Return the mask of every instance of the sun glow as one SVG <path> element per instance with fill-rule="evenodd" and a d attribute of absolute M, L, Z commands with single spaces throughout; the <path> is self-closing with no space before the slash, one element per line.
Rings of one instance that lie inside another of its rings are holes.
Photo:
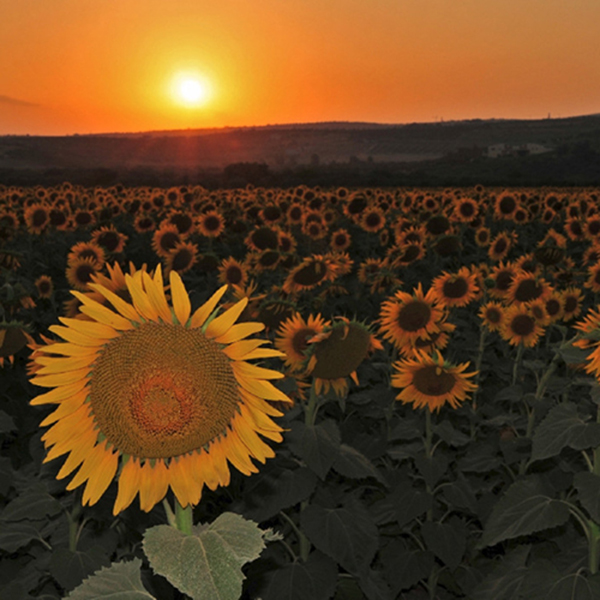
<path fill-rule="evenodd" d="M 208 103 L 213 95 L 213 89 L 210 81 L 200 75 L 194 74 L 179 74 L 173 79 L 172 86 L 172 95 L 177 102 L 188 107 L 199 107 Z"/>

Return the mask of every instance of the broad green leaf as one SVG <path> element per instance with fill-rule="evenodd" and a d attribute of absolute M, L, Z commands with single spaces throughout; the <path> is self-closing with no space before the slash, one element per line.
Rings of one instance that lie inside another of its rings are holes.
<path fill-rule="evenodd" d="M 88 578 L 68 595 L 64 600 L 155 600 L 153 596 L 146 591 L 141 582 L 140 568 L 142 564 L 141 559 L 134 559 L 129 562 L 114 563 L 109 567 L 105 567 Z"/>
<path fill-rule="evenodd" d="M 58 548 L 52 551 L 49 567 L 50 573 L 59 584 L 66 590 L 71 590 L 77 586 L 87 577 L 99 569 L 110 565 L 110 561 L 105 553 L 100 548 L 91 548 L 87 551 L 72 551 L 66 548 Z"/>
<path fill-rule="evenodd" d="M 345 569 L 351 573 L 356 573 L 369 566 L 376 552 L 378 545 L 378 530 L 369 513 L 358 501 L 352 500 L 343 508 L 329 509 L 314 505 L 309 505 L 301 514 L 301 529 L 317 549 L 334 559 Z"/>
<path fill-rule="evenodd" d="M 32 520 L 42 519 L 48 516 L 52 516 L 59 513 L 62 509 L 61 505 L 56 499 L 46 492 L 36 491 L 28 491 L 11 501 L 4 509 L 0 515 L 0 521 L 9 522 L 9 521 Z"/>
<path fill-rule="evenodd" d="M 430 458 L 422 454 L 418 455 L 415 459 L 415 464 L 419 472 L 427 485 L 431 488 L 435 487 L 439 480 L 446 474 L 448 467 L 448 459 L 442 454 L 437 453 L 437 454 Z"/>
<path fill-rule="evenodd" d="M 495 449 L 490 444 L 484 443 L 474 443 L 468 447 L 466 455 L 458 461 L 458 467 L 460 471 L 464 472 L 487 473 L 502 465 L 502 460 L 498 457 Z"/>
<path fill-rule="evenodd" d="M 503 497 L 497 502 L 485 527 L 480 543 L 480 547 L 495 545 L 499 542 L 564 524 L 569 518 L 569 510 L 566 504 L 551 497 L 546 490 L 538 477 L 533 477 L 517 481 L 511 485 Z"/>
<path fill-rule="evenodd" d="M 12 417 L 4 411 L 0 410 L 0 433 L 6 433 L 17 430 L 17 428 Z"/>
<path fill-rule="evenodd" d="M 10 458 L 6 457 L 0 457 L 0 496 L 6 496 L 6 495 L 13 484 L 14 478 L 14 470 L 13 470 Z"/>
<path fill-rule="evenodd" d="M 143 547 L 153 570 L 164 577 L 182 592 L 197 600 L 238 600 L 241 594 L 244 577 L 241 568 L 244 564 L 257 558 L 264 548 L 264 532 L 253 522 L 233 513 L 223 513 L 210 525 L 193 526 L 193 534 L 187 535 L 170 526 L 164 525 L 152 527 L 145 532 Z"/>
<path fill-rule="evenodd" d="M 589 577 L 581 570 L 571 573 L 562 573 L 550 561 L 542 560 L 529 569 L 524 582 L 523 597 L 529 600 L 596 600 L 600 597 L 600 580 L 599 576 Z"/>
<path fill-rule="evenodd" d="M 317 482 L 317 477 L 307 466 L 294 469 L 274 469 L 267 473 L 260 473 L 253 476 L 244 494 L 244 516 L 258 522 L 264 521 L 272 517 L 282 510 L 296 504 L 309 497 L 314 490 Z M 251 481 L 256 477 L 256 485 Z"/>
<path fill-rule="evenodd" d="M 473 490 L 470 488 L 468 480 L 460 473 L 456 480 L 449 485 L 444 486 L 441 491 L 442 495 L 450 506 L 454 508 L 460 508 L 465 509 L 473 513 L 477 513 L 477 499 Z"/>
<path fill-rule="evenodd" d="M 408 419 L 403 419 L 398 422 L 392 427 L 389 437 L 389 441 L 406 440 L 410 440 L 420 438 L 423 434 L 421 425 L 418 419 Z"/>
<path fill-rule="evenodd" d="M 579 472 L 574 477 L 574 485 L 578 492 L 579 496 L 579 500 L 591 517 L 596 523 L 600 523 L 600 477 L 591 472 Z"/>
<path fill-rule="evenodd" d="M 522 399 L 523 395 L 523 388 L 519 385 L 514 385 L 503 388 L 493 397 L 495 402 L 501 401 L 518 402 Z"/>
<path fill-rule="evenodd" d="M 392 592 L 397 596 L 400 591 L 408 589 L 415 585 L 421 580 L 427 579 L 435 562 L 433 552 L 408 548 L 403 539 L 395 539 L 381 551 L 381 558 L 384 568 L 384 574 L 392 589 Z"/>
<path fill-rule="evenodd" d="M 0 523 L 0 549 L 13 554 L 17 550 L 27 545 L 32 541 L 36 539 L 40 539 L 40 532 L 38 528 L 44 526 L 40 522 L 34 523 L 26 521 L 19 522 Z"/>
<path fill-rule="evenodd" d="M 407 486 L 407 487 L 394 493 L 395 499 L 396 518 L 400 527 L 402 527 L 431 508 L 433 500 L 431 495 L 425 492 L 419 491 Z"/>
<path fill-rule="evenodd" d="M 478 584 L 472 592 L 472 600 L 514 600 L 521 597 L 520 592 L 523 585 L 524 579 L 528 572 L 526 565 L 526 561 L 530 550 L 530 546 L 520 546 L 508 555 L 500 560 L 494 569 L 483 581 Z"/>
<path fill-rule="evenodd" d="M 533 437 L 532 460 L 542 460 L 557 455 L 567 446 L 579 450 L 600 445 L 600 423 L 587 423 L 577 412 L 577 407 L 574 403 L 566 402 L 554 407 L 536 429 Z"/>
<path fill-rule="evenodd" d="M 339 448 L 339 452 L 333 464 L 333 469 L 343 476 L 358 479 L 372 477 L 385 484 L 385 480 L 370 460 L 359 451 L 351 446 L 342 443 Z"/>
<path fill-rule="evenodd" d="M 438 523 L 427 521 L 421 526 L 421 532 L 425 541 L 427 548 L 431 551 L 453 572 L 461 562 L 465 552 L 466 546 L 466 529 L 460 521 L 455 521 L 447 523 Z"/>
<path fill-rule="evenodd" d="M 559 349 L 558 351 L 562 359 L 568 364 L 576 364 L 585 363 L 590 354 L 590 349 L 583 349 L 572 346 L 568 346 L 570 347 Z"/>
<path fill-rule="evenodd" d="M 334 462 L 340 447 L 340 434 L 337 424 L 330 419 L 316 425 L 306 425 L 300 422 L 294 422 L 287 436 L 292 451 L 303 460 L 306 464 L 320 479 L 324 480 Z"/>
<path fill-rule="evenodd" d="M 359 585 L 367 600 L 394 600 L 395 595 L 393 594 L 384 577 L 382 572 L 371 569 L 369 569 L 359 575 L 358 579 Z"/>
<path fill-rule="evenodd" d="M 453 447 L 459 447 L 464 446 L 470 442 L 471 438 L 467 435 L 455 429 L 449 421 L 446 420 L 434 427 L 434 433 L 436 434 L 449 445 Z"/>
<path fill-rule="evenodd" d="M 289 564 L 273 573 L 269 578 L 269 582 L 260 598 L 264 600 L 328 600 L 334 595 L 338 574 L 338 568 L 335 562 L 330 558 L 317 550 L 312 552 L 305 563 L 298 561 Z"/>

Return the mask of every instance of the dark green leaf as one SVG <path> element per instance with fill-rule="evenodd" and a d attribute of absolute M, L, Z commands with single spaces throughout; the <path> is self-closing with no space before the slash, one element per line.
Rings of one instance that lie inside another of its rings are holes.
<path fill-rule="evenodd" d="M 431 459 L 422 454 L 415 457 L 415 464 L 419 472 L 429 487 L 433 488 L 444 475 L 446 473 L 448 466 L 448 460 L 443 454 L 436 454 Z"/>
<path fill-rule="evenodd" d="M 297 561 L 289 564 L 273 573 L 269 578 L 269 582 L 262 596 L 263 600 L 328 600 L 334 595 L 338 573 L 338 567 L 332 559 L 318 551 L 313 551 L 305 563 Z"/>
<path fill-rule="evenodd" d="M 383 575 L 381 572 L 369 569 L 359 576 L 359 585 L 367 600 L 394 600 L 394 596 Z"/>
<path fill-rule="evenodd" d="M 421 531 L 428 549 L 432 551 L 451 571 L 455 570 L 461 562 L 466 548 L 466 531 L 464 526 L 458 521 L 447 523 L 437 523 L 428 521 L 422 524 Z"/>
<path fill-rule="evenodd" d="M 17 497 L 8 504 L 0 515 L 0 520 L 6 522 L 24 520 L 36 520 L 57 514 L 62 510 L 61 504 L 48 493 L 39 491 L 29 491 Z"/>
<path fill-rule="evenodd" d="M 164 577 L 181 591 L 196 600 L 238 600 L 241 594 L 244 577 L 241 568 L 244 564 L 257 558 L 264 548 L 263 532 L 253 523 L 236 514 L 223 512 L 211 525 L 194 526 L 192 535 L 186 535 L 173 527 L 165 525 L 155 526 L 145 531 L 143 545 L 145 553 L 153 570 Z"/>
<path fill-rule="evenodd" d="M 434 564 L 434 556 L 432 552 L 413 549 L 408 548 L 403 540 L 397 539 L 384 548 L 381 552 L 381 558 L 384 568 L 384 574 L 392 589 L 392 592 L 397 596 L 400 591 L 408 589 L 416 585 L 419 581 L 427 579 Z"/>
<path fill-rule="evenodd" d="M 579 472 L 574 477 L 574 485 L 578 492 L 579 496 L 579 500 L 585 509 L 596 523 L 600 523 L 600 477 L 591 472 Z"/>
<path fill-rule="evenodd" d="M 544 560 L 537 563 L 529 570 L 524 582 L 523 597 L 529 600 L 598 600 L 600 596 L 600 579 L 596 577 L 587 577 L 581 570 L 574 573 L 562 573 L 549 561 Z"/>
<path fill-rule="evenodd" d="M 333 469 L 343 476 L 358 479 L 372 477 L 385 484 L 385 480 L 370 460 L 357 450 L 349 445 L 341 444 L 339 449 L 339 453 L 335 459 L 333 465 Z"/>
<path fill-rule="evenodd" d="M 14 479 L 14 471 L 11 464 L 11 460 L 7 457 L 0 457 L 0 496 L 6 496 L 10 488 L 12 487 Z"/>
<path fill-rule="evenodd" d="M 340 443 L 340 434 L 337 424 L 330 419 L 316 425 L 306 425 L 300 422 L 294 422 L 290 431 L 287 436 L 291 450 L 303 460 L 310 469 L 317 474 L 320 479 L 324 479 L 334 462 L 339 451 Z"/>
<path fill-rule="evenodd" d="M 128 562 L 114 563 L 109 567 L 105 567 L 87 579 L 67 596 L 65 600 L 154 600 L 153 596 L 148 593 L 143 586 L 141 580 L 140 569 L 142 562 L 139 558 Z"/>
<path fill-rule="evenodd" d="M 416 490 L 410 487 L 404 489 L 394 494 L 395 498 L 396 514 L 398 525 L 402 527 L 417 517 L 423 514 L 432 507 L 433 500 L 430 494 Z"/>
<path fill-rule="evenodd" d="M 497 457 L 495 449 L 488 444 L 482 443 L 474 443 L 469 447 L 466 456 L 458 461 L 458 466 L 459 470 L 464 472 L 487 473 L 493 470 L 502 464 L 501 458 Z"/>
<path fill-rule="evenodd" d="M 461 447 L 469 443 L 472 440 L 469 436 L 455 429 L 449 421 L 445 421 L 435 426 L 434 433 L 436 434 L 449 445 L 453 447 Z"/>
<path fill-rule="evenodd" d="M 18 522 L 2 523 L 0 527 L 0 549 L 13 554 L 17 550 L 27 545 L 32 541 L 40 538 L 40 532 L 38 528 L 42 526 L 42 523 L 34 523 L 26 521 Z"/>
<path fill-rule="evenodd" d="M 559 349 L 558 351 L 562 359 L 568 364 L 574 364 L 585 363 L 590 353 L 590 349 L 583 349 L 572 346 L 568 346 L 570 347 Z"/>
<path fill-rule="evenodd" d="M 0 409 L 0 433 L 6 433 L 14 431 L 17 429 L 13 419 L 10 415 Z"/>
<path fill-rule="evenodd" d="M 50 573 L 59 584 L 66 590 L 71 590 L 77 586 L 87 577 L 102 567 L 107 567 L 111 564 L 107 556 L 101 549 L 91 548 L 85 552 L 79 551 L 72 551 L 66 548 L 58 548 L 53 551 L 49 566 Z"/>
<path fill-rule="evenodd" d="M 444 486 L 441 491 L 448 504 L 454 508 L 460 508 L 465 509 L 475 514 L 477 510 L 477 500 L 474 492 L 469 486 L 468 480 L 460 473 L 457 480 L 448 485 Z"/>
<path fill-rule="evenodd" d="M 389 437 L 389 441 L 401 440 L 405 441 L 419 438 L 423 435 L 420 423 L 417 419 L 402 419 L 392 427 Z"/>
<path fill-rule="evenodd" d="M 514 600 L 521 597 L 520 592 L 527 572 L 526 561 L 530 550 L 530 546 L 520 546 L 511 553 L 502 559 L 490 574 L 481 582 L 476 587 L 472 593 L 472 600 Z"/>
<path fill-rule="evenodd" d="M 352 573 L 357 573 L 370 565 L 378 546 L 378 529 L 367 511 L 358 501 L 352 500 L 344 508 L 328 509 L 315 505 L 309 505 L 301 514 L 301 526 L 302 530 L 315 547 L 338 562 L 343 568 Z"/>
<path fill-rule="evenodd" d="M 517 402 L 521 400 L 523 396 L 523 388 L 519 385 L 514 385 L 503 388 L 493 397 L 495 402 L 502 401 Z"/>
<path fill-rule="evenodd" d="M 244 516 L 258 522 L 264 521 L 272 517 L 282 510 L 296 504 L 309 497 L 314 490 L 317 482 L 317 477 L 308 467 L 301 467 L 296 469 L 277 469 L 265 474 L 260 473 L 254 476 L 258 482 L 254 485 L 250 485 L 244 496 L 245 505 Z"/>
<path fill-rule="evenodd" d="M 484 529 L 484 533 L 480 542 L 480 547 L 491 546 L 501 541 L 532 533 L 564 524 L 569 518 L 569 510 L 567 505 L 550 497 L 538 477 L 531 477 L 513 483 L 502 498 L 497 503 Z"/>
<path fill-rule="evenodd" d="M 600 445 L 600 423 L 587 423 L 577 412 L 577 407 L 574 403 L 566 402 L 554 407 L 536 429 L 533 438 L 532 460 L 540 460 L 554 456 L 560 453 L 562 449 L 568 446 L 575 449 L 580 450 Z"/>

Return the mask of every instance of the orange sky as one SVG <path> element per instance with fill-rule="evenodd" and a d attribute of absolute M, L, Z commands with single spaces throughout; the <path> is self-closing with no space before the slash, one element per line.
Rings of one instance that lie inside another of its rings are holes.
<path fill-rule="evenodd" d="M 391 123 L 478 118 L 538 118 L 600 113 L 600 0 L 11 0 L 0 0 L 0 134 L 67 134 L 330 121 L 365 121 Z M 212 83 L 212 97 L 204 106 L 190 107 L 177 102 L 170 90 L 173 77 L 182 72 L 196 72 Z"/>

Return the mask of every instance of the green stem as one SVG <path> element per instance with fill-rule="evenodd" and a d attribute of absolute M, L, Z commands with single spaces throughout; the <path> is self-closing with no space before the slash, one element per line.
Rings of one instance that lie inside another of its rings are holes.
<path fill-rule="evenodd" d="M 185 508 L 180 505 L 179 501 L 175 497 L 175 518 L 176 528 L 180 531 L 186 535 L 192 535 L 193 519 L 193 510 L 191 505 L 186 506 Z"/>
<path fill-rule="evenodd" d="M 475 369 L 476 369 L 476 374 L 474 383 L 476 386 L 472 396 L 472 406 L 474 412 L 477 408 L 477 398 L 479 390 L 479 385 L 481 377 L 481 369 L 483 357 L 485 346 L 485 341 L 487 333 L 486 327 L 482 324 L 480 327 L 480 334 L 478 350 Z"/>
<path fill-rule="evenodd" d="M 305 412 L 305 424 L 310 426 L 314 425 L 316 419 L 317 407 L 317 401 L 318 399 L 315 387 L 315 381 L 313 380 L 310 391 L 309 400 L 306 405 Z"/>
<path fill-rule="evenodd" d="M 76 552 L 78 540 L 81 532 L 79 517 L 81 510 L 81 505 L 77 503 L 73 507 L 72 513 L 67 513 L 69 524 L 69 551 Z"/>
<path fill-rule="evenodd" d="M 513 365 L 512 380 L 512 384 L 510 385 L 515 385 L 517 380 L 518 374 L 521 364 L 524 346 L 521 342 L 518 347 L 517 354 Z"/>
<path fill-rule="evenodd" d="M 589 566 L 590 574 L 593 575 L 598 572 L 600 554 L 599 550 L 600 534 L 600 526 L 589 519 L 588 524 L 590 529 L 589 546 Z"/>

